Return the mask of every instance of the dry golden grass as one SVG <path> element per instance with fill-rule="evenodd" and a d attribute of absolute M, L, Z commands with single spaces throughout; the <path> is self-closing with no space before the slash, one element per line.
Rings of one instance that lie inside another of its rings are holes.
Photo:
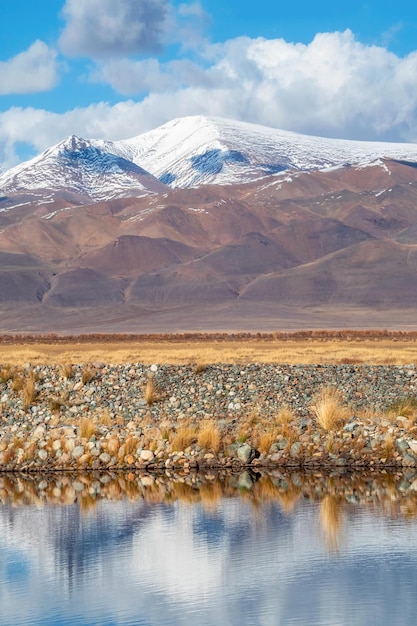
<path fill-rule="evenodd" d="M 137 438 L 132 436 L 127 438 L 125 444 L 125 455 L 130 455 L 135 452 L 136 452 L 137 448 L 138 448 L 139 442 Z"/>
<path fill-rule="evenodd" d="M 283 406 L 276 415 L 273 421 L 275 425 L 279 427 L 279 428 L 283 435 L 290 427 L 291 422 L 293 421 L 294 417 L 291 411 L 287 406 Z"/>
<path fill-rule="evenodd" d="M 63 377 L 67 379 L 71 379 L 73 377 L 74 373 L 73 366 L 69 363 L 62 363 L 60 367 L 60 370 Z"/>
<path fill-rule="evenodd" d="M 214 420 L 204 420 L 201 424 L 197 439 L 197 443 L 201 448 L 217 453 L 220 448 L 221 437 L 218 429 Z"/>
<path fill-rule="evenodd" d="M 268 453 L 273 443 L 277 441 L 278 432 L 276 428 L 270 428 L 270 429 L 260 434 L 257 441 L 257 449 L 261 452 Z"/>
<path fill-rule="evenodd" d="M 248 339 L 214 341 L 215 339 L 180 341 L 173 336 L 171 341 L 153 341 L 136 339 L 131 341 L 87 341 L 80 343 L 76 339 L 54 343 L 38 342 L 0 344 L 0 362 L 19 365 L 29 362 L 33 364 L 91 362 L 123 363 L 128 362 L 180 364 L 186 365 L 191 362 L 204 364 L 227 363 L 252 363 L 325 364 L 355 363 L 374 364 L 409 364 L 417 361 L 417 340 L 402 338 L 385 338 L 375 339 L 359 335 L 355 338 L 333 338 L 325 340 L 318 338 L 293 339 L 289 338 L 284 340 L 271 335 L 267 340 L 254 338 Z"/>
<path fill-rule="evenodd" d="M 36 378 L 33 370 L 30 370 L 24 382 L 22 390 L 23 407 L 26 412 L 29 407 L 33 404 L 36 398 L 36 389 L 35 384 Z"/>
<path fill-rule="evenodd" d="M 83 385 L 87 384 L 93 380 L 96 374 L 96 370 L 92 367 L 88 366 L 85 366 L 82 371 L 81 378 Z"/>
<path fill-rule="evenodd" d="M 117 435 L 115 435 L 110 438 L 107 443 L 107 452 L 112 456 L 116 456 L 119 450 L 120 446 L 120 441 Z"/>
<path fill-rule="evenodd" d="M 16 367 L 9 364 L 6 364 L 0 368 L 0 383 L 6 383 L 10 380 L 15 379 L 17 372 Z"/>
<path fill-rule="evenodd" d="M 12 385 L 12 390 L 15 391 L 21 391 L 23 388 L 25 383 L 23 375 L 19 374 L 17 370 L 13 376 Z"/>
<path fill-rule="evenodd" d="M 177 431 L 174 434 L 170 435 L 170 439 L 171 447 L 172 451 L 184 451 L 188 447 L 196 440 L 197 436 L 196 427 L 188 425 L 184 425 L 179 427 Z"/>
<path fill-rule="evenodd" d="M 287 441 L 289 446 L 298 439 L 298 429 L 296 424 L 294 421 L 294 417 L 291 411 L 287 406 L 283 406 L 276 415 L 272 418 L 272 426 L 275 427 L 276 433 L 282 435 Z"/>
<path fill-rule="evenodd" d="M 383 444 L 383 453 L 385 458 L 390 460 L 393 456 L 395 452 L 394 440 L 391 433 L 387 433 L 385 436 Z"/>
<path fill-rule="evenodd" d="M 337 389 L 333 387 L 322 387 L 313 399 L 311 407 L 318 423 L 323 429 L 328 431 L 335 428 L 349 416 L 348 410 L 343 401 L 343 394 Z"/>
<path fill-rule="evenodd" d="M 208 364 L 202 361 L 197 361 L 194 366 L 194 370 L 195 374 L 199 374 L 204 372 L 208 368 Z"/>
<path fill-rule="evenodd" d="M 111 427 L 113 422 L 111 417 L 109 411 L 105 409 L 99 409 L 99 410 L 95 412 L 95 418 L 98 424 L 108 427 Z"/>
<path fill-rule="evenodd" d="M 90 439 L 96 432 L 96 425 L 92 419 L 88 417 L 81 417 L 79 425 L 79 434 L 81 438 Z"/>
<path fill-rule="evenodd" d="M 61 398 L 57 397 L 51 397 L 48 401 L 48 405 L 51 411 L 55 412 L 60 410 L 65 404 Z"/>
<path fill-rule="evenodd" d="M 395 419 L 397 416 L 401 416 L 405 417 L 409 419 L 415 419 L 417 412 L 417 398 L 413 396 L 409 396 L 407 397 L 401 398 L 395 402 L 391 403 L 387 408 L 386 412 L 388 416 Z"/>
<path fill-rule="evenodd" d="M 148 406 L 149 406 L 159 401 L 160 397 L 159 391 L 156 383 L 154 377 L 149 377 L 147 381 L 144 394 L 144 398 Z"/>

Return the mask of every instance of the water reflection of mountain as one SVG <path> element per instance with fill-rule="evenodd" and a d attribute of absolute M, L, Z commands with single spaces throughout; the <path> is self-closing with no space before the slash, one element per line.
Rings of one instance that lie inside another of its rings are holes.
<path fill-rule="evenodd" d="M 77 504 L 66 507 L 22 508 L 0 507 L 0 624 L 44 624 L 54 612 L 76 612 L 80 624 L 152 624 L 156 626 L 191 624 L 196 626 L 256 624 L 268 626 L 291 623 L 310 624 L 349 624 L 360 625 L 411 624 L 416 613 L 415 586 L 417 567 L 417 526 L 412 522 L 385 518 L 359 507 L 346 510 L 346 503 L 338 508 L 333 500 L 317 503 L 301 501 L 292 513 L 286 513 L 278 502 L 267 502 L 256 507 L 245 498 L 229 497 L 208 508 L 199 503 L 150 504 L 143 501 L 100 502 L 89 514 L 82 514 Z M 336 546 L 326 540 L 333 530 L 341 539 Z"/>
<path fill-rule="evenodd" d="M 90 519 L 85 519 L 77 506 L 72 506 L 63 511 L 62 517 L 57 524 L 55 518 L 50 524 L 52 549 L 56 557 L 57 570 L 60 574 L 64 573 L 69 585 L 79 584 L 89 569 L 102 560 L 115 549 L 130 545 L 135 534 L 139 532 L 151 512 L 151 507 L 144 503 L 133 511 L 126 511 L 116 519 L 105 509 L 112 508 L 112 502 L 109 506 L 100 507 L 96 514 Z"/>

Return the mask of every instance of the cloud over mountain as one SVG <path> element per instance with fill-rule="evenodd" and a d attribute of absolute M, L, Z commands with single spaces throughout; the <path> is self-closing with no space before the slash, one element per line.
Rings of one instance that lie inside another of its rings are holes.
<path fill-rule="evenodd" d="M 358 139 L 412 141 L 417 138 L 417 94 L 413 88 L 417 65 L 417 52 L 401 58 L 382 47 L 365 45 L 356 40 L 352 32 L 348 30 L 344 32 L 318 34 L 309 45 L 289 43 L 281 39 L 270 40 L 259 38 L 240 37 L 220 44 L 208 44 L 202 49 L 199 61 L 183 61 L 169 62 L 128 60 L 104 62 L 92 77 L 96 81 L 107 82 L 116 90 L 126 95 L 133 95 L 148 89 L 154 113 L 160 111 L 160 122 L 164 121 L 162 112 L 166 109 L 165 96 L 169 94 L 171 107 L 175 109 L 175 115 L 204 113 L 220 115 L 306 133 Z M 146 116 L 146 98 L 141 102 Z"/>
<path fill-rule="evenodd" d="M 200 48 L 189 55 L 185 49 L 178 49 L 176 58 L 164 60 L 151 52 L 192 26 L 195 35 L 206 17 L 199 4 L 185 4 L 175 9 L 165 0 L 134 2 L 126 0 L 116 3 L 104 0 L 79 1 L 67 0 L 64 10 L 67 22 L 60 41 L 62 49 L 68 55 L 89 55 L 97 61 L 89 70 L 89 84 L 101 83 L 112 88 L 114 92 L 137 99 L 117 102 L 102 102 L 70 109 L 60 113 L 30 108 L 13 108 L 0 114 L 0 167 L 7 168 L 19 161 L 15 146 L 26 144 L 35 153 L 73 133 L 83 136 L 120 139 L 144 132 L 175 117 L 199 114 L 226 117 L 314 135 L 354 139 L 417 142 L 417 92 L 415 88 L 417 69 L 417 50 L 402 58 L 381 46 L 362 44 L 350 30 L 317 34 L 309 44 L 293 43 L 280 39 L 239 37 L 220 43 L 210 43 L 200 38 Z M 27 61 L 26 70 L 17 71 L 6 63 L 0 69 L 4 76 L 2 83 L 10 91 L 13 85 L 26 84 L 20 89 L 45 88 L 56 80 L 56 60 L 53 52 L 44 44 L 37 42 L 29 50 L 9 62 L 19 66 L 26 57 L 41 58 L 32 76 L 25 82 L 13 77 L 31 73 L 32 65 Z M 178 32 L 172 33 L 176 23 Z M 143 51 L 141 59 L 136 53 Z"/>

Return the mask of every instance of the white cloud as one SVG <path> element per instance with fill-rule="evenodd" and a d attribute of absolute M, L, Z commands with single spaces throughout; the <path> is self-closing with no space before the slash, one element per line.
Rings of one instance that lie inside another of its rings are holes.
<path fill-rule="evenodd" d="M 415 77 L 417 73 L 417 51 L 402 59 L 382 47 L 364 45 L 357 41 L 351 31 L 318 34 L 310 44 L 294 44 L 281 40 L 251 39 L 244 36 L 221 44 L 207 45 L 203 48 L 199 64 L 184 60 L 164 64 L 154 60 L 142 61 L 122 60 L 105 63 L 98 67 L 91 79 L 106 82 L 125 96 L 149 90 L 156 107 L 161 110 L 165 105 L 163 101 L 158 105 L 158 93 L 169 94 L 170 110 L 181 102 L 184 109 L 178 114 L 215 112 L 220 115 L 237 118 L 306 133 L 360 139 L 417 141 L 417 92 L 415 88 Z"/>
<path fill-rule="evenodd" d="M 89 56 L 96 58 L 119 56 L 127 56 L 133 54 L 147 52 L 154 52 L 160 49 L 165 39 L 165 32 L 167 25 L 169 6 L 168 0 L 66 0 L 62 13 L 67 22 L 60 38 L 60 45 L 63 52 L 69 56 Z"/>
<path fill-rule="evenodd" d="M 362 45 L 349 30 L 343 33 L 319 33 L 309 45 L 288 43 L 283 40 L 273 40 L 240 38 L 210 48 L 208 52 L 212 57 L 216 71 L 221 75 L 221 85 L 227 85 L 231 93 L 241 92 L 241 103 L 238 111 L 229 110 L 229 114 L 237 114 L 253 121 L 303 132 L 355 138 L 417 140 L 417 93 L 414 87 L 414 77 L 417 71 L 417 52 L 405 58 L 400 58 L 381 47 Z"/>
<path fill-rule="evenodd" d="M 365 45 L 357 41 L 350 31 L 318 34 L 309 45 L 288 43 L 281 39 L 275 40 L 240 38 L 202 48 L 199 63 L 184 59 L 163 64 L 155 60 L 138 61 L 122 59 L 105 62 L 97 67 L 93 79 L 108 82 L 122 94 L 133 94 L 148 90 L 149 94 L 140 102 L 126 101 L 113 106 L 103 103 L 58 114 L 30 109 L 13 109 L 0 115 L 0 158 L 10 166 L 17 158 L 14 152 L 14 143 L 29 141 L 38 152 L 73 133 L 89 138 L 98 137 L 112 139 L 131 137 L 179 116 L 197 114 L 224 116 L 311 134 L 373 140 L 417 141 L 417 91 L 414 84 L 417 71 L 417 51 L 401 58 L 381 47 Z"/>
<path fill-rule="evenodd" d="M 180 42 L 182 46 L 183 50 L 194 49 L 198 48 L 204 40 L 204 32 L 211 22 L 210 16 L 203 8 L 199 2 L 193 2 L 189 4 L 184 3 L 179 5 L 178 9 L 174 14 L 174 22 L 171 31 L 171 39 L 176 42 Z"/>
<path fill-rule="evenodd" d="M 152 104 L 146 101 L 138 103 L 129 100 L 112 106 L 106 103 L 93 104 L 87 107 L 74 109 L 61 114 L 39 109 L 14 107 L 4 112 L 0 112 L 0 169 L 6 170 L 19 162 L 18 150 L 23 146 L 34 155 L 57 143 L 72 134 L 87 138 L 106 138 L 111 139 L 128 138 L 157 126 L 167 120 L 167 113 L 161 117 L 161 111 L 152 111 Z"/>
<path fill-rule="evenodd" d="M 6 61 L 0 61 L 0 95 L 31 93 L 39 92 L 48 90 L 54 87 L 58 81 L 58 74 L 59 68 L 56 51 L 49 48 L 44 42 L 37 40 L 25 51 Z"/>
<path fill-rule="evenodd" d="M 119 59 L 110 61 L 97 67 L 90 75 L 90 82 L 102 82 L 110 84 L 117 92 L 127 96 L 145 92 L 160 93 L 171 93 L 188 86 L 204 86 L 209 87 L 213 86 L 210 76 L 202 67 L 187 59 L 176 60 L 161 64 L 157 59 L 148 59 L 141 61 L 136 61 L 129 59 Z"/>

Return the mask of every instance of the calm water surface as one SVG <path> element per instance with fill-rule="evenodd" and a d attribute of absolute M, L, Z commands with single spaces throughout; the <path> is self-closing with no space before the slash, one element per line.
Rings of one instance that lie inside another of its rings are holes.
<path fill-rule="evenodd" d="M 411 625 L 417 622 L 417 493 L 412 477 L 332 477 L 293 475 L 254 476 L 246 473 L 241 476 L 190 480 L 132 476 L 59 478 L 59 480 L 0 477 L 0 624 L 6 626 L 123 625 L 264 626 Z"/>

